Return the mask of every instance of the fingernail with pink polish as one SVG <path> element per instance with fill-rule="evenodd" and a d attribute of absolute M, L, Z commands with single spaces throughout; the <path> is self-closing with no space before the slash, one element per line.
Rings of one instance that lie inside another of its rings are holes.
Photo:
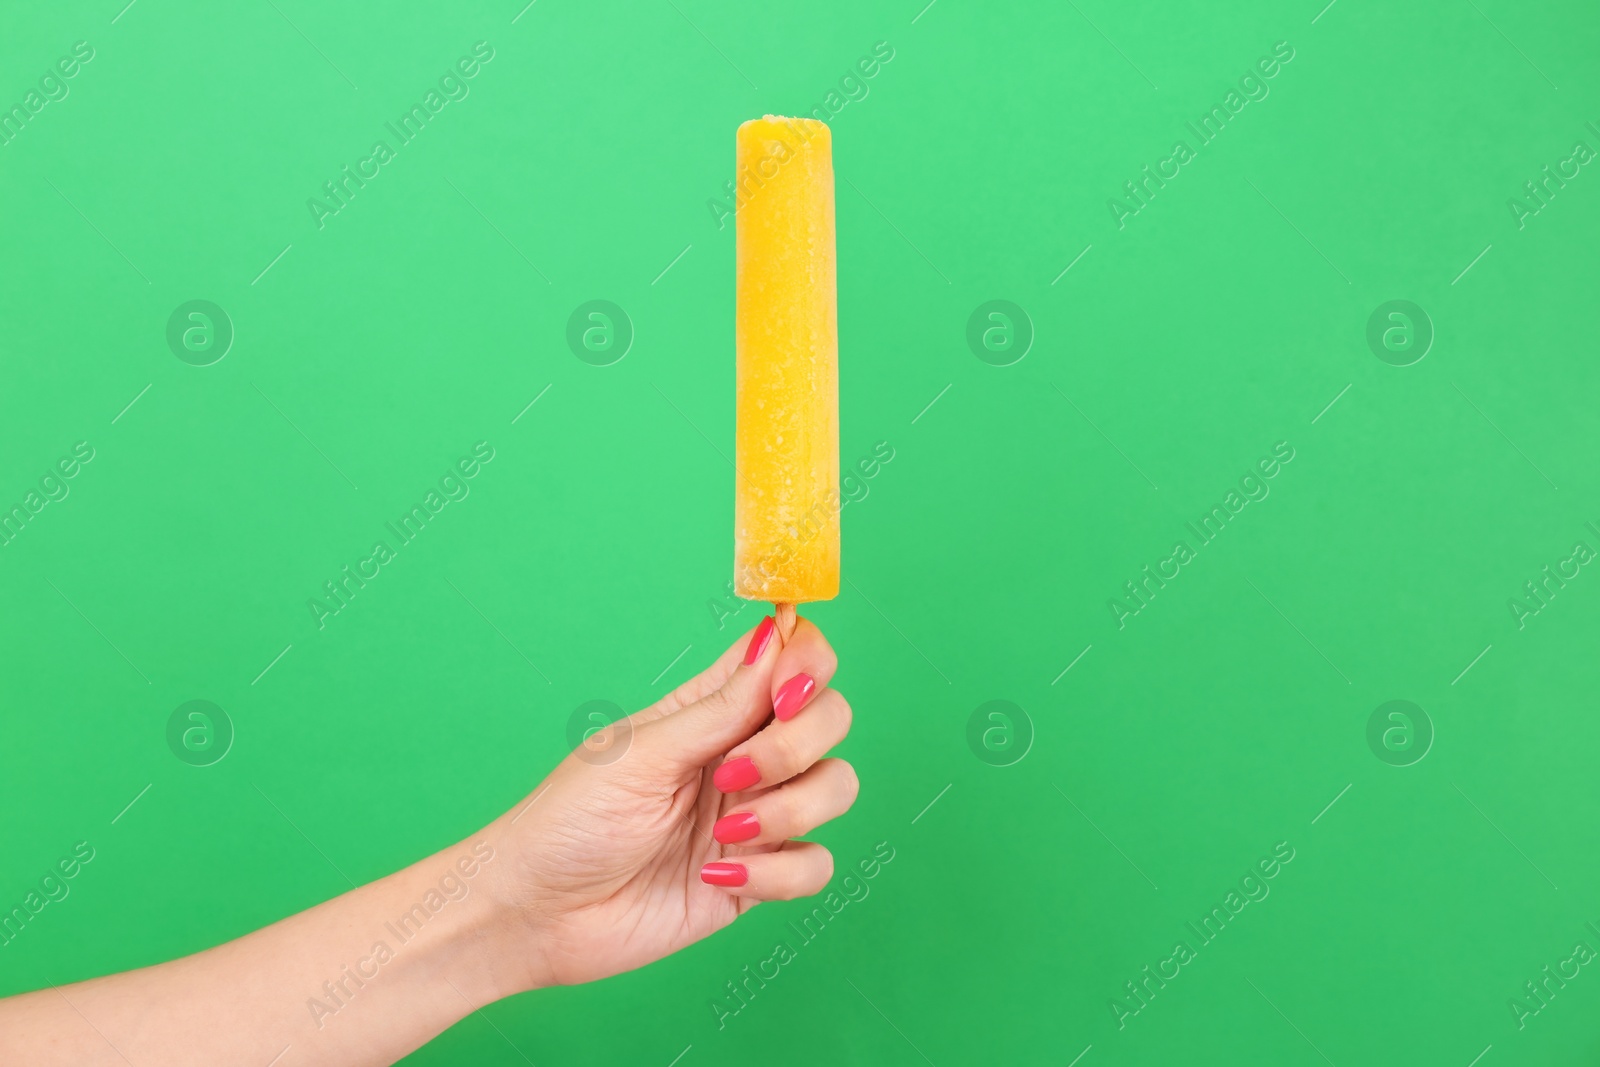
<path fill-rule="evenodd" d="M 722 862 L 714 862 L 703 865 L 701 873 L 702 882 L 715 886 L 736 887 L 744 886 L 748 881 L 748 871 L 744 864 Z"/>
<path fill-rule="evenodd" d="M 724 763 L 714 772 L 713 783 L 721 792 L 730 793 L 746 789 L 760 781 L 760 773 L 750 757 L 741 757 Z"/>
<path fill-rule="evenodd" d="M 744 666 L 751 666 L 759 659 L 770 641 L 775 628 L 775 620 L 773 616 L 766 616 L 752 634 L 743 662 Z"/>
<path fill-rule="evenodd" d="M 747 841 L 758 836 L 760 832 L 759 818 L 752 812 L 737 812 L 721 818 L 714 824 L 712 836 L 718 843 L 731 844 Z"/>
<path fill-rule="evenodd" d="M 780 720 L 788 720 L 794 717 L 803 707 L 815 689 L 815 680 L 808 675 L 801 673 L 788 680 L 779 689 L 773 699 L 774 714 Z"/>

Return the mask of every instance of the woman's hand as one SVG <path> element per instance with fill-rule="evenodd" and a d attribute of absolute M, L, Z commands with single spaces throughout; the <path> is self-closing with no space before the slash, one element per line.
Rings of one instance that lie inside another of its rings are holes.
<path fill-rule="evenodd" d="M 489 890 L 508 916 L 506 924 L 526 969 L 523 988 L 585 982 L 642 966 L 719 930 L 759 901 L 806 896 L 822 890 L 833 874 L 832 856 L 821 844 L 791 840 L 848 811 L 859 791 L 855 771 L 844 760 L 823 758 L 848 732 L 852 712 L 843 697 L 829 687 L 837 659 L 818 629 L 802 618 L 786 644 L 769 617 L 725 652 L 712 667 L 657 703 L 597 733 L 564 760 L 530 796 L 479 834 L 497 849 Z"/>
<path fill-rule="evenodd" d="M 828 686 L 837 661 L 818 630 L 803 620 L 785 645 L 769 617 L 702 674 L 653 706 L 609 727 L 566 758 L 529 798 L 467 841 L 272 925 L 190 957 L 0 1000 L 0 1062 L 74 1065 L 268 1063 L 291 1053 L 297 1067 L 363 1067 L 393 1062 L 486 1002 L 537 986 L 588 981 L 640 966 L 715 932 L 758 901 L 807 895 L 821 890 L 832 875 L 832 857 L 820 845 L 790 840 L 849 809 L 858 786 L 849 764 L 823 757 L 849 730 L 850 710 Z M 223 1019 L 227 1025 L 195 1027 L 195 1019 Z"/>

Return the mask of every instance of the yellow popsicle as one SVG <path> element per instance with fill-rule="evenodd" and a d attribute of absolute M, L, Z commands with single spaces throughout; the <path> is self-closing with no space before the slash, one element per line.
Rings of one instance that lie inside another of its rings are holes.
<path fill-rule="evenodd" d="M 737 131 L 736 295 L 737 415 L 735 592 L 741 597 L 785 605 L 833 598 L 839 591 L 840 557 L 835 203 L 830 128 L 817 120 L 768 116 L 743 123 Z"/>

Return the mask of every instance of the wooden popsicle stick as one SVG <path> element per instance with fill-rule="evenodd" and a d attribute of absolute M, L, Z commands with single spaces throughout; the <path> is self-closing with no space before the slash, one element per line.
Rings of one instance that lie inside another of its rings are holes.
<path fill-rule="evenodd" d="M 797 622 L 797 614 L 795 605 L 790 603 L 774 602 L 776 628 L 784 644 L 788 643 L 794 632 Z"/>

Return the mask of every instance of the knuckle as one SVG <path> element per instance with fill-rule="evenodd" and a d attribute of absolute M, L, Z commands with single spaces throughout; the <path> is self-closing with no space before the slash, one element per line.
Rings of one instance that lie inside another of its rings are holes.
<path fill-rule="evenodd" d="M 736 702 L 732 694 L 724 687 L 719 687 L 705 694 L 700 700 L 701 706 L 718 717 L 725 716 L 733 710 Z"/>
<path fill-rule="evenodd" d="M 756 803 L 764 803 L 766 807 L 762 823 L 764 833 L 770 833 L 775 841 L 781 841 L 807 833 L 811 806 L 805 791 L 791 788 L 780 788 L 759 798 Z"/>
<path fill-rule="evenodd" d="M 766 731 L 758 739 L 757 743 L 766 749 L 767 758 L 765 762 L 772 772 L 786 778 L 791 777 L 805 766 L 805 762 L 792 733 L 784 731 Z"/>
<path fill-rule="evenodd" d="M 826 718 L 831 728 L 830 732 L 842 739 L 849 731 L 853 718 L 853 712 L 849 701 L 835 689 L 827 688 L 817 699 L 817 711 Z"/>

